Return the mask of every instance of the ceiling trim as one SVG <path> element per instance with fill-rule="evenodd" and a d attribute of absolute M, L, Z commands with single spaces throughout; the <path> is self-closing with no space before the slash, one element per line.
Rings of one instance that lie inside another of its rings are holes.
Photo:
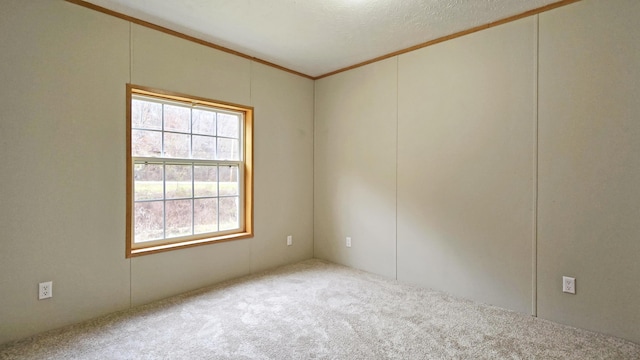
<path fill-rule="evenodd" d="M 413 51 L 440 43 L 497 26 L 501 25 L 541 13 L 577 2 L 582 0 L 563 0 L 538 8 L 534 9 L 500 20 L 445 36 L 416 45 L 378 57 L 340 69 L 321 75 L 314 77 L 314 80 L 316 80 L 343 72 L 350 70 L 383 60 Z"/>
<path fill-rule="evenodd" d="M 109 15 L 155 30 L 174 36 L 212 48 L 221 51 L 247 59 L 259 63 L 284 71 L 313 80 L 315 79 L 314 77 L 267 61 L 259 58 L 254 57 L 201 39 L 176 31 L 118 12 L 81 0 L 65 0 L 65 1 Z"/>
<path fill-rule="evenodd" d="M 67 2 L 75 4 L 149 28 L 221 51 L 303 77 L 313 80 L 321 79 L 333 75 L 357 68 L 393 57 L 460 37 L 538 14 L 564 6 L 577 2 L 582 0 L 563 0 L 518 14 L 493 22 L 475 27 L 406 48 L 362 62 L 317 76 L 313 76 L 296 71 L 259 58 L 254 57 L 183 33 L 105 8 L 88 2 L 84 0 L 64 0 Z"/>

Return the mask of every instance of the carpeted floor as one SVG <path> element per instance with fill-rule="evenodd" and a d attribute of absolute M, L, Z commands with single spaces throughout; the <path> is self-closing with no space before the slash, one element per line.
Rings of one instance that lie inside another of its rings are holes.
<path fill-rule="evenodd" d="M 0 346 L 0 359 L 640 359 L 640 345 L 586 331 L 564 326 L 501 309 L 460 299 L 441 293 L 402 284 L 367 273 L 317 260 L 309 260 L 267 272 L 235 280 L 87 322 Z"/>

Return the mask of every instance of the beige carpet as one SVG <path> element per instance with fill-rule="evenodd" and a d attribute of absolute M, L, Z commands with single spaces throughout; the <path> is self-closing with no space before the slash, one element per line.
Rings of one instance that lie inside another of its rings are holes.
<path fill-rule="evenodd" d="M 309 260 L 268 272 L 223 283 L 218 285 L 12 343 L 0 346 L 0 359 L 640 359 L 640 345 L 586 331 L 564 326 L 497 308 L 459 299 L 442 293 L 405 285 L 363 272 L 317 260 Z"/>

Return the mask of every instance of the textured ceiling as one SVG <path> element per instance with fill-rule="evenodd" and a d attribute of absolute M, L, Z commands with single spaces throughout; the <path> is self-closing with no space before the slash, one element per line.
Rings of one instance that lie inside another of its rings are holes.
<path fill-rule="evenodd" d="M 559 0 L 88 0 L 87 2 L 195 37 L 312 76 L 318 76 L 422 43 L 554 3 Z"/>

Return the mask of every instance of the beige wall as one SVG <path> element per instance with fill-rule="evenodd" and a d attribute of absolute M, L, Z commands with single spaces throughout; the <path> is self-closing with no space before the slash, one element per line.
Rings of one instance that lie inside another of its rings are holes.
<path fill-rule="evenodd" d="M 390 59 L 384 63 L 397 62 L 397 69 L 375 64 L 316 81 L 315 256 L 393 277 L 393 266 L 397 266 L 396 278 L 448 292 L 556 321 L 618 336 L 640 343 L 640 286 L 640 221 L 640 132 L 638 92 L 640 81 L 640 31 L 637 25 L 640 3 L 634 0 L 601 1 L 587 0 Z M 345 248 L 343 237 L 348 233 L 366 233 L 372 229 L 374 240 L 363 239 L 368 246 Z M 562 275 L 577 277 L 577 295 L 562 294 Z M 381 150 L 376 143 L 397 136 L 396 148 Z M 381 186 L 370 192 L 364 184 L 390 184 L 396 176 L 396 189 Z M 396 152 L 397 161 L 386 154 Z M 381 165 L 372 161 L 381 156 Z"/>
<path fill-rule="evenodd" d="M 394 58 L 316 81 L 314 183 L 315 187 L 314 210 L 314 253 L 316 257 L 377 273 L 394 278 L 396 270 L 395 253 L 395 189 L 396 137 L 397 59 Z M 352 237 L 352 248 L 346 248 L 345 237 Z"/>
<path fill-rule="evenodd" d="M 0 98 L 0 150 L 3 164 L 0 179 L 0 343 L 64 324 L 120 309 L 129 305 L 129 263 L 124 257 L 124 241 L 115 241 L 124 237 L 124 195 L 124 186 L 125 128 L 120 120 L 125 117 L 123 85 L 128 81 L 128 25 L 124 22 L 54 1 L 3 1 L 0 16 L 0 67 L 2 94 Z M 37 301 L 37 283 L 53 279 L 53 300 Z"/>
<path fill-rule="evenodd" d="M 0 17 L 0 87 L 0 149 L 4 167 L 0 179 L 0 343 L 157 299 L 264 269 L 313 257 L 313 81 L 150 30 L 61 0 L 3 1 Z M 125 260 L 125 83 L 130 82 L 255 107 L 255 238 L 133 258 Z M 53 279 L 53 299 L 37 301 L 37 283 Z M 294 246 L 286 247 L 286 235 L 294 235 Z"/>
<path fill-rule="evenodd" d="M 540 16 L 539 201 L 538 313 L 540 317 L 620 336 L 640 343 L 640 26 L 640 2 L 636 0 L 617 0 L 613 1 L 584 1 Z M 577 295 L 566 295 L 559 291 L 562 275 L 577 277 Z"/>
<path fill-rule="evenodd" d="M 398 166 L 398 279 L 523 312 L 531 312 L 533 190 L 534 50 L 535 25 L 534 18 L 527 18 L 403 55 L 399 59 Z"/>
<path fill-rule="evenodd" d="M 535 89 L 534 59 L 536 27 L 535 18 L 529 18 L 316 81 L 315 143 L 315 256 L 395 278 L 524 312 L 530 312 L 532 307 L 532 275 Z M 344 236 L 352 236 L 353 248 L 346 248 Z"/>

